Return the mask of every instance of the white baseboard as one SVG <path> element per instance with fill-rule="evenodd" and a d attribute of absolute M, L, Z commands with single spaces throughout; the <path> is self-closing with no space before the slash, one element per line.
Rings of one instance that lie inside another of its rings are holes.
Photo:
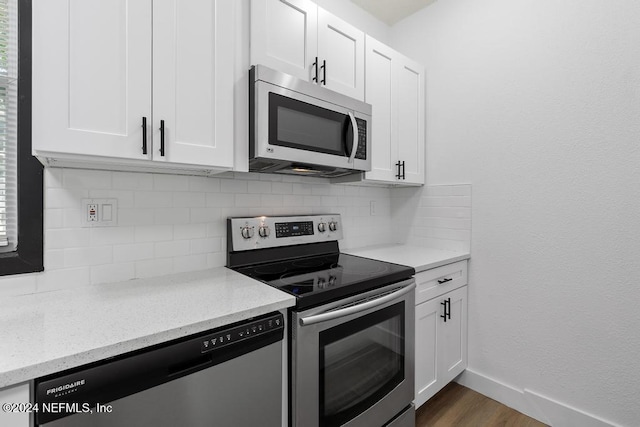
<path fill-rule="evenodd" d="M 456 378 L 456 382 L 495 400 L 541 422 L 554 427 L 620 427 L 620 426 L 568 405 L 540 394 L 528 389 L 520 390 L 467 368 L 461 375 Z"/>

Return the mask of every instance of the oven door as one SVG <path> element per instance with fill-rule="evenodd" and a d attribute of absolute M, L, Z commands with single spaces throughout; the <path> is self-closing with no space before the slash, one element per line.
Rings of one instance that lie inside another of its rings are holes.
<path fill-rule="evenodd" d="M 412 402 L 414 395 L 414 278 L 393 285 L 323 306 L 292 314 L 291 369 L 291 414 L 293 426 L 365 426 L 382 425 L 400 413 Z"/>
<path fill-rule="evenodd" d="M 369 134 L 371 120 L 370 116 L 294 90 L 258 80 L 255 86 L 255 133 L 249 157 L 291 162 L 293 164 L 318 165 L 335 168 L 368 171 L 371 167 Z M 331 92 L 322 88 L 326 92 Z"/>

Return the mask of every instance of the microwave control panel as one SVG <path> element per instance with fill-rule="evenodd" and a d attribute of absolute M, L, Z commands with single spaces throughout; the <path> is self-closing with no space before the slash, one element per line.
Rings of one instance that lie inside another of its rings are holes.
<path fill-rule="evenodd" d="M 367 123 L 364 119 L 356 118 L 358 129 L 358 144 L 355 157 L 357 159 L 366 160 L 367 156 Z"/>

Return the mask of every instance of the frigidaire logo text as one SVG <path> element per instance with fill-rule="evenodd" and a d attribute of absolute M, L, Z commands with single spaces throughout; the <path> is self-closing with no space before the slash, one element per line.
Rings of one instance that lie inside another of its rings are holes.
<path fill-rule="evenodd" d="M 85 384 L 85 379 L 82 379 L 77 381 L 61 385 L 62 386 L 55 387 L 47 390 L 46 394 L 48 395 L 79 387 Z"/>

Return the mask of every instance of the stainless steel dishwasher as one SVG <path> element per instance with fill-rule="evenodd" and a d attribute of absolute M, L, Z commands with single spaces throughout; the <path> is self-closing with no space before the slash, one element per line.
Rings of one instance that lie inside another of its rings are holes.
<path fill-rule="evenodd" d="M 35 426 L 59 427 L 92 426 L 102 427 L 121 426 L 227 426 L 231 427 L 254 426 L 269 426 L 280 427 L 282 423 L 282 345 L 284 322 L 282 313 L 276 312 L 205 332 L 36 380 L 35 385 L 35 399 L 39 410 L 34 418 Z"/>

